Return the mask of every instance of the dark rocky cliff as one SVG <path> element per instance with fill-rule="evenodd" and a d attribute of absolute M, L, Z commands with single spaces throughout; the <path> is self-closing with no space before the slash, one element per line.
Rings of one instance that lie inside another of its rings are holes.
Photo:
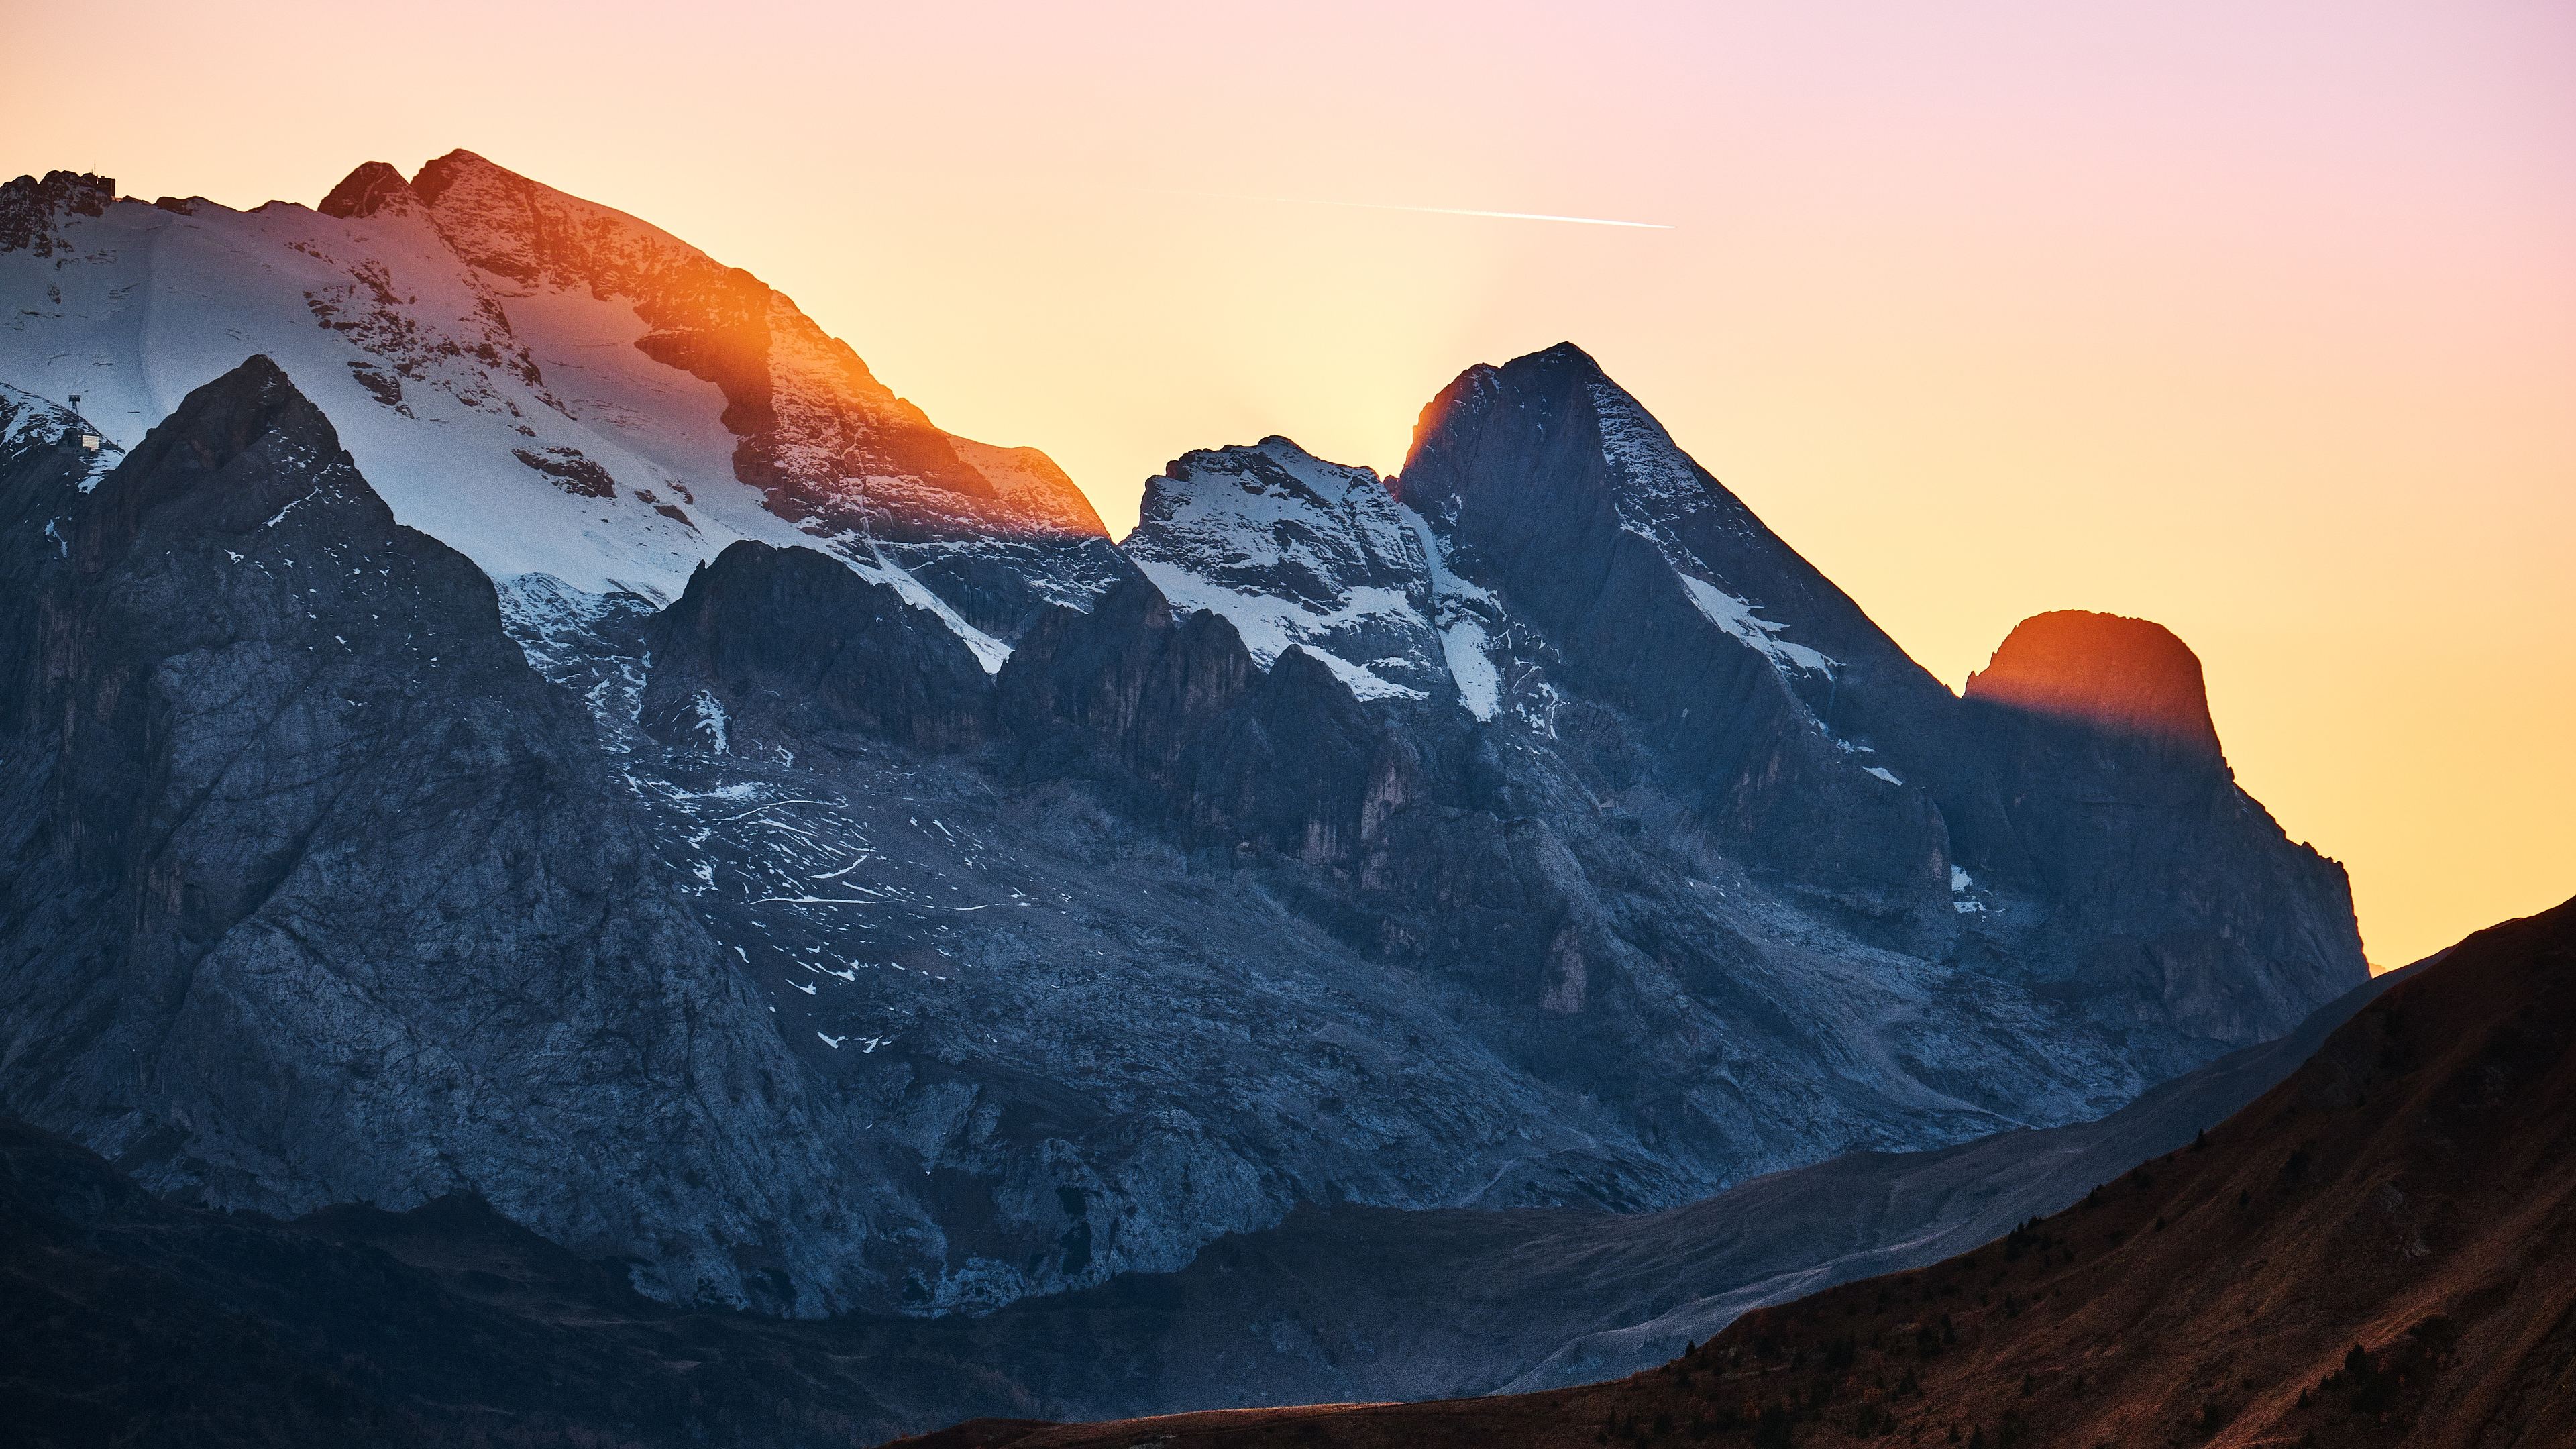
<path fill-rule="evenodd" d="M 522 1221 L 589 1252 L 647 1253 L 646 1279 L 665 1293 L 816 1307 L 849 1294 L 869 1276 L 864 1208 L 813 1194 L 834 1161 L 768 1015 L 669 884 L 631 807 L 602 770 L 589 719 L 536 676 L 501 628 L 492 584 L 458 554 L 395 521 L 341 452 L 329 423 L 262 357 L 198 391 L 90 494 L 70 486 L 60 445 L 19 452 L 0 476 L 0 515 L 13 519 L 0 636 L 37 645 L 6 655 L 7 789 L 0 796 L 0 918 L 9 922 L 0 1010 L 7 1109 L 78 1135 L 157 1189 L 277 1212 L 357 1200 L 399 1205 L 470 1187 Z"/>
<path fill-rule="evenodd" d="M 2232 782 L 2210 721 L 2196 658 L 2158 625 L 2077 613 L 2043 615 L 2021 626 L 1960 701 L 1916 666 L 1854 605 L 1685 454 L 1581 351 L 1563 345 L 1496 368 L 1470 369 L 1427 407 L 1397 493 L 1452 534 L 1455 569 L 1488 582 L 1553 645 L 1564 672 L 1619 711 L 1724 840 L 1765 876 L 1909 950 L 1961 955 L 2046 985 L 2171 1070 L 2189 1062 L 2194 1041 L 2241 1044 L 2277 1034 L 2363 973 L 2342 869 L 2286 837 Z"/>
<path fill-rule="evenodd" d="M 2343 870 L 2308 847 L 2290 843 L 2269 813 L 2235 784 L 2211 719 L 2198 658 L 2171 632 L 2145 621 L 2066 610 L 2017 625 L 1986 671 L 1970 676 L 1963 708 L 1975 730 L 1980 771 L 2003 808 L 2007 831 L 1980 839 L 1978 860 L 2054 903 L 2024 958 L 2098 1020 L 2117 1021 L 2144 1013 L 2191 1037 L 2244 1040 L 2272 1034 L 2285 1015 L 2350 979 L 2359 948 Z"/>
<path fill-rule="evenodd" d="M 929 620 L 924 628 L 896 588 L 863 579 L 844 564 L 815 551 L 742 541 L 694 574 L 681 598 L 657 618 L 645 641 L 656 663 L 641 702 L 643 728 L 668 743 L 723 738 L 744 748 L 769 737 L 818 743 L 849 734 L 936 752 L 973 748 L 992 732 L 992 689 L 982 666 L 955 634 Z"/>
<path fill-rule="evenodd" d="M 1947 822 L 1927 797 L 1852 768 L 1838 740 L 1883 750 L 1942 751 L 1947 694 L 1837 590 L 1684 454 L 1580 350 L 1564 344 L 1496 368 L 1471 368 L 1425 407 L 1397 495 L 1453 535 L 1459 572 L 1491 581 L 1554 646 L 1566 672 L 1593 697 L 1625 714 L 1730 845 L 1781 874 L 1880 914 L 1901 915 L 1923 898 L 1947 900 Z M 1693 582 L 1747 608 L 1743 629 L 1712 628 Z M 1785 664 L 1763 641 L 1783 627 L 1806 653 Z"/>

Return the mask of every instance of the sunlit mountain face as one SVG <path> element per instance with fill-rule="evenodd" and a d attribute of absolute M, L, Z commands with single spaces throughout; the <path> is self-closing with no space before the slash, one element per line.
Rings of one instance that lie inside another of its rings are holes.
<path fill-rule="evenodd" d="M 1106 569 L 1103 526 L 1080 491 L 1039 451 L 989 446 L 946 433 L 876 379 L 859 356 L 766 285 L 639 220 L 545 187 L 462 151 L 429 162 L 411 182 L 381 162 L 360 166 L 314 209 L 276 203 L 243 213 L 195 198 L 116 206 L 110 182 L 66 173 L 16 184 L 6 206 L 31 261 L 80 256 L 79 267 L 10 267 L 3 289 L 15 324 L 0 333 L 0 372 L 49 397 L 82 396 L 82 414 L 127 446 L 194 388 L 258 350 L 277 359 L 320 404 L 398 516 L 459 548 L 499 581 L 540 573 L 578 590 L 674 598 L 691 570 L 739 537 L 827 549 L 942 611 L 991 658 L 1031 607 L 1095 587 Z"/>
<path fill-rule="evenodd" d="M 1969 699 L 2151 740 L 2180 751 L 2216 758 L 2221 752 L 2197 656 L 2167 629 L 2150 621 L 2079 611 L 2058 611 L 2035 616 L 2014 627 L 1986 669 L 1970 675 L 1964 692 Z"/>

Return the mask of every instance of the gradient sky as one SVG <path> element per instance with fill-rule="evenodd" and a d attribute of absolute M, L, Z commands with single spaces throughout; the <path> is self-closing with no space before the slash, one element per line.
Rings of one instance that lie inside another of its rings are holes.
<path fill-rule="evenodd" d="M 1571 338 L 1592 352 L 1700 458 L 1953 688 L 2025 614 L 2081 606 L 2162 620 L 2199 651 L 2238 777 L 2290 831 L 2350 866 L 2371 958 L 2391 965 L 2576 892 L 2576 5 L 2533 3 L 2213 3 L 1157 5 L 137 4 L 0 5 L 15 61 L 0 107 L 0 172 L 96 169 L 134 193 L 313 201 L 360 160 L 416 166 L 454 146 L 650 220 L 781 287 L 948 429 L 1051 452 L 1123 532 L 1146 477 L 1181 451 L 1285 432 L 1326 457 L 1396 467 L 1420 405 L 1459 368 Z M 1660 230 L 1456 215 L 1413 206 L 1655 222 Z"/>

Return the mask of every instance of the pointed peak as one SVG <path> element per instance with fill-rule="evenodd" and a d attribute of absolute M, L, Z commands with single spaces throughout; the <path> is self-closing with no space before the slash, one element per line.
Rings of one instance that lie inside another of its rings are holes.
<path fill-rule="evenodd" d="M 424 164 L 408 184 L 424 203 L 435 206 L 441 195 L 460 179 L 477 171 L 514 175 L 476 153 L 459 148 Z"/>
<path fill-rule="evenodd" d="M 1679 446 L 1641 401 L 1609 376 L 1587 352 L 1568 341 L 1495 365 L 1478 365 L 1463 372 L 1422 410 L 1402 474 L 1392 484 L 1397 496 L 1419 508 L 1459 484 L 1467 472 L 1478 471 L 1458 451 L 1486 446 L 1546 459 L 1550 476 L 1588 481 L 1616 499 L 1621 516 L 1632 528 L 1670 542 L 1668 524 L 1714 508 L 1730 527 L 1757 527 L 1747 509 Z"/>
<path fill-rule="evenodd" d="M 2221 750 L 2208 704 L 2202 666 L 2195 653 L 2168 628 L 2148 620 L 2079 610 L 2061 610 L 2036 615 L 2019 623 L 1997 649 L 1986 670 L 1969 675 L 1963 694 L 1969 699 L 2176 744 L 2215 758 Z"/>
<path fill-rule="evenodd" d="M 291 431 L 328 457 L 340 452 L 336 431 L 321 410 L 301 393 L 281 367 L 265 354 L 253 354 L 233 369 L 190 392 L 170 416 L 152 429 L 133 457 L 138 463 L 183 449 L 201 472 L 217 471 L 274 433 Z"/>
<path fill-rule="evenodd" d="M 1566 408 L 1595 411 L 1606 401 L 1644 412 L 1631 395 L 1610 379 L 1594 357 L 1569 340 L 1513 358 L 1500 365 L 1480 363 L 1467 367 L 1422 408 L 1417 420 L 1406 466 L 1410 470 L 1416 457 L 1445 430 L 1500 398 L 1512 397 L 1524 407 L 1536 405 L 1554 412 Z"/>
<path fill-rule="evenodd" d="M 1555 345 L 1526 354 L 1505 364 L 1504 371 L 1529 370 L 1540 368 L 1571 368 L 1596 374 L 1604 372 L 1597 361 L 1583 349 L 1571 341 L 1561 341 Z"/>
<path fill-rule="evenodd" d="M 358 166 L 323 198 L 317 208 L 322 214 L 343 219 L 362 219 L 373 215 L 390 205 L 397 205 L 415 200 L 413 189 L 396 168 L 382 161 L 368 161 Z"/>
<path fill-rule="evenodd" d="M 316 490 L 318 478 L 342 468 L 375 510 L 384 507 L 355 475 L 332 424 L 269 357 L 255 354 L 233 369 L 190 392 L 97 487 L 89 515 L 80 523 L 72 554 L 84 572 L 93 574 L 125 553 L 153 514 L 172 506 L 187 507 L 199 525 L 240 534 L 275 524 Z"/>

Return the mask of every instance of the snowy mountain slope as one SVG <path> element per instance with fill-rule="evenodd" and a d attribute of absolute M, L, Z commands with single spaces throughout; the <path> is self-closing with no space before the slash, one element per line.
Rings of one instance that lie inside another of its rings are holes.
<path fill-rule="evenodd" d="M 1080 602 L 1116 571 L 1087 502 L 1041 454 L 949 440 L 776 293 L 652 228 L 458 153 L 423 169 L 424 196 L 380 164 L 362 168 L 318 211 L 275 202 L 245 214 L 202 201 L 50 206 L 45 244 L 0 249 L 0 379 L 49 397 L 83 394 L 85 412 L 125 445 L 193 388 L 256 352 L 273 357 L 324 410 L 398 517 L 468 554 L 497 581 L 543 573 L 585 593 L 675 598 L 691 569 L 738 538 L 822 547 L 942 615 L 996 664 L 1007 648 L 991 638 L 1040 601 Z M 914 580 L 885 544 L 990 550 L 997 562 L 977 575 L 951 568 L 941 590 Z"/>
<path fill-rule="evenodd" d="M 1000 536 L 1099 535 L 1102 527 L 1086 500 L 1060 473 L 1021 464 L 1006 468 L 1008 487 L 998 485 L 914 407 L 888 390 L 846 344 L 825 334 L 779 293 L 633 217 L 557 192 L 460 150 L 427 163 L 411 187 L 455 252 L 492 285 L 508 290 L 575 289 L 626 300 L 653 329 L 638 345 L 648 355 L 718 384 L 740 443 L 735 469 L 743 481 L 771 491 L 771 506 L 820 532 L 856 531 L 887 538 L 943 536 L 963 529 Z M 349 211 L 401 206 L 397 193 L 373 195 Z"/>

